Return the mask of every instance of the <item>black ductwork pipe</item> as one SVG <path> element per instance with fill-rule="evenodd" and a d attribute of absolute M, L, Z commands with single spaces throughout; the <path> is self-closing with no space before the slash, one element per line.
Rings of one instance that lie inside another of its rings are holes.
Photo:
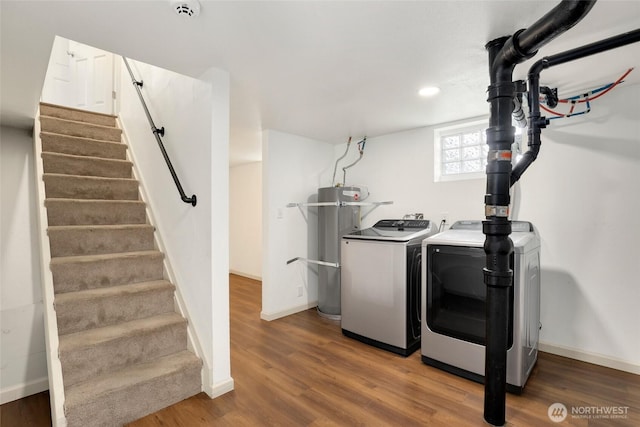
<path fill-rule="evenodd" d="M 511 171 L 511 146 L 514 140 L 514 129 L 511 123 L 514 99 L 520 89 L 512 80 L 515 65 L 533 57 L 538 49 L 579 22 L 595 4 L 595 0 L 588 1 L 564 0 L 528 29 L 520 30 L 510 37 L 499 38 L 488 43 L 486 47 L 489 54 L 490 84 L 488 91 L 488 101 L 490 105 L 490 116 L 487 140 L 489 148 L 485 202 L 485 213 L 486 219 L 483 223 L 485 238 L 486 267 L 484 271 L 484 282 L 487 287 L 486 300 L 485 380 L 484 420 L 493 425 L 505 425 L 506 380 L 506 358 L 508 337 L 509 289 L 512 284 L 513 272 L 510 268 L 510 258 L 513 252 L 513 244 L 509 236 L 511 232 L 511 223 L 508 218 L 510 201 Z"/>

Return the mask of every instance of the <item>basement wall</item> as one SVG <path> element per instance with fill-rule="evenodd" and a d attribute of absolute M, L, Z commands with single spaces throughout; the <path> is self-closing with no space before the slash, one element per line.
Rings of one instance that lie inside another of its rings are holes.
<path fill-rule="evenodd" d="M 148 195 L 148 203 L 155 218 L 158 230 L 166 247 L 166 254 L 174 271 L 179 289 L 202 347 L 205 364 L 208 368 L 203 386 L 209 395 L 214 396 L 234 389 L 230 372 L 229 313 L 228 302 L 228 212 L 229 81 L 227 72 L 211 69 L 199 80 L 184 76 L 140 62 L 130 61 L 135 77 L 144 81 L 143 95 L 157 127 L 166 127 L 163 143 L 187 195 L 197 194 L 197 207 L 182 202 L 153 135 L 124 64 L 120 65 L 120 117 L 130 142 L 130 149 L 141 175 L 141 180 Z"/>
<path fill-rule="evenodd" d="M 262 280 L 262 162 L 254 162 L 231 167 L 229 171 L 230 190 L 229 199 L 229 232 L 230 236 L 229 255 L 229 272 L 258 280 Z"/>
<path fill-rule="evenodd" d="M 35 176 L 35 167 L 33 135 L 29 130 L 4 127 L 0 128 L 0 405 L 48 389 L 48 382 L 44 328 L 38 234 Z"/>
<path fill-rule="evenodd" d="M 317 305 L 317 267 L 300 261 L 287 264 L 287 260 L 297 257 L 317 259 L 317 208 L 297 207 L 286 208 L 287 203 L 300 203 L 317 201 L 317 188 L 331 185 L 331 177 L 333 165 L 333 145 L 324 142 L 272 130 L 264 130 L 262 140 L 263 149 L 262 158 L 263 211 L 262 220 L 263 238 L 262 251 L 263 261 L 262 308 L 261 317 L 266 320 L 273 320 Z"/>

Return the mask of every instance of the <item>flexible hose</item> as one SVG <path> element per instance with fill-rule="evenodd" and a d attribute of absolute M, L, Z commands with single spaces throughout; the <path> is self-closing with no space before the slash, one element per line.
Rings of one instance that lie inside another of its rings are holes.
<path fill-rule="evenodd" d="M 349 137 L 346 149 L 343 155 L 339 158 L 335 162 L 331 186 L 333 187 L 335 184 L 335 177 L 337 170 L 337 168 L 339 161 L 343 159 L 347 154 L 349 150 L 351 142 L 352 137 Z"/>
<path fill-rule="evenodd" d="M 515 96 L 513 100 L 514 108 L 512 116 L 519 128 L 525 128 L 527 125 L 527 121 L 525 113 L 522 108 L 522 104 L 519 98 Z"/>

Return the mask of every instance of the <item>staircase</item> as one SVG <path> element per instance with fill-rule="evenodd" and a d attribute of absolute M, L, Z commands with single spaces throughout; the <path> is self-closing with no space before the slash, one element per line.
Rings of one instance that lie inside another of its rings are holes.
<path fill-rule="evenodd" d="M 65 397 L 64 412 L 68 426 L 118 426 L 137 419 L 201 392 L 201 360 L 187 349 L 187 321 L 174 310 L 174 285 L 165 279 L 162 253 L 155 248 L 154 228 L 148 224 L 144 202 L 139 199 L 137 180 L 132 178 L 132 163 L 127 160 L 126 149 L 114 116 L 92 113 L 42 103 L 40 107 L 43 175 L 53 282 L 55 314 L 58 327 L 59 351 Z"/>

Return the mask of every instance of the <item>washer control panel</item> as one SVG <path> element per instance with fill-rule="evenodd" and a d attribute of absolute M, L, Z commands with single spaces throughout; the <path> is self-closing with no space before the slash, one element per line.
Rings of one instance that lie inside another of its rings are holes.
<path fill-rule="evenodd" d="M 412 219 L 400 220 L 387 219 L 378 221 L 373 227 L 378 228 L 389 228 L 401 230 L 404 229 L 424 229 L 429 228 L 430 224 L 430 220 L 416 220 Z"/>

